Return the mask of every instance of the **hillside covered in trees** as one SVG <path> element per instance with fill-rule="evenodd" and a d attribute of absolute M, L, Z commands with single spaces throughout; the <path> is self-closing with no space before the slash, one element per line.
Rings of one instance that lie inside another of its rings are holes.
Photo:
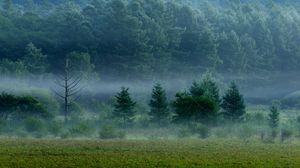
<path fill-rule="evenodd" d="M 56 1 L 45 0 L 41 1 L 25 0 L 3 0 L 1 4 L 0 23 L 0 71 L 2 75 L 21 77 L 31 75 L 40 75 L 46 73 L 58 73 L 64 64 L 65 57 L 71 55 L 80 70 L 90 73 L 97 73 L 101 79 L 110 80 L 137 80 L 170 79 L 176 77 L 199 74 L 208 70 L 225 75 L 249 75 L 265 79 L 274 72 L 287 73 L 299 71 L 300 51 L 300 13 L 298 1 L 244 1 L 237 0 L 219 1 L 202 1 L 180 0 L 175 1 L 161 0 L 107 0 L 81 0 L 69 2 L 56 0 Z"/>

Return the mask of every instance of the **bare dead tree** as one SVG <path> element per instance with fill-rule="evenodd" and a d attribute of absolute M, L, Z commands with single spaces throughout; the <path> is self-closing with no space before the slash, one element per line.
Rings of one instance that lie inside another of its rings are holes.
<path fill-rule="evenodd" d="M 61 88 L 59 92 L 54 90 L 53 90 L 55 94 L 59 97 L 64 101 L 63 106 L 64 104 L 64 112 L 65 122 L 69 121 L 68 120 L 68 116 L 70 113 L 70 107 L 72 102 L 76 101 L 79 97 L 80 96 L 79 94 L 82 89 L 82 88 L 79 87 L 79 85 L 82 79 L 82 76 L 80 75 L 76 75 L 72 68 L 74 68 L 69 65 L 69 60 L 70 59 L 66 58 L 63 73 L 62 75 L 58 75 L 56 80 L 55 82 L 57 86 Z"/>

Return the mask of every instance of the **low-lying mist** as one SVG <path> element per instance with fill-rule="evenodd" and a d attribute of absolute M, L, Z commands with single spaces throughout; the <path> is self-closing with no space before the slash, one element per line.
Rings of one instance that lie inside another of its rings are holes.
<path fill-rule="evenodd" d="M 0 82 L 0 87 L 2 92 L 18 96 L 32 96 L 51 114 L 51 118 L 39 118 L 34 115 L 27 117 L 19 117 L 18 115 L 23 112 L 16 108 L 12 109 L 17 112 L 11 112 L 7 118 L 1 118 L 0 123 L 0 131 L 2 136 L 7 137 L 62 138 L 91 138 L 112 139 L 116 138 L 121 139 L 166 139 L 189 138 L 230 138 L 234 137 L 246 140 L 253 139 L 261 140 L 265 142 L 284 141 L 287 139 L 295 139 L 300 131 L 300 121 L 297 112 L 298 105 L 297 96 L 292 94 L 297 94 L 299 81 L 295 74 L 288 74 L 277 74 L 270 76 L 266 79 L 251 77 L 251 75 L 222 75 L 222 77 L 215 75 L 213 78 L 219 88 L 220 100 L 226 94 L 231 81 L 236 81 L 241 94 L 245 99 L 246 110 L 242 120 L 238 122 L 221 117 L 222 113 L 222 109 L 218 107 L 217 112 L 219 113 L 214 119 L 208 118 L 199 122 L 195 120 L 180 122 L 173 122 L 173 118 L 176 116 L 174 112 L 179 107 L 174 106 L 174 102 L 180 100 L 176 95 L 179 92 L 189 92 L 191 86 L 195 81 L 200 82 L 204 77 L 193 77 L 192 75 L 188 77 L 169 80 L 138 81 L 126 82 L 85 79 L 81 81 L 79 87 L 84 88 L 79 92 L 80 97 L 73 102 L 70 102 L 70 112 L 67 120 L 63 117 L 64 107 L 64 101 L 56 94 L 65 92 L 63 88 L 59 87 L 56 81 L 57 77 L 53 76 L 34 78 L 30 77 L 21 79 L 5 77 Z M 151 110 L 150 101 L 154 86 L 159 82 L 166 93 L 167 108 L 171 115 L 164 118 L 163 124 L 154 122 L 149 115 Z M 118 119 L 114 118 L 116 107 L 118 101 L 117 94 L 120 98 L 121 91 L 121 87 L 127 87 L 134 106 L 133 110 L 135 114 L 129 118 L 131 123 L 124 125 L 122 118 Z M 276 132 L 269 126 L 270 108 L 272 100 L 276 100 L 276 108 L 280 113 L 279 117 L 280 125 Z M 290 94 L 293 100 L 288 102 L 285 100 Z M 27 106 L 19 108 L 29 111 Z M 200 111 L 207 110 L 202 108 L 200 103 Z M 187 112 L 194 109 L 186 109 Z M 291 105 L 291 101 L 296 101 Z M 5 110 L 2 105 L 2 111 Z M 202 99 L 199 99 L 201 104 Z"/>

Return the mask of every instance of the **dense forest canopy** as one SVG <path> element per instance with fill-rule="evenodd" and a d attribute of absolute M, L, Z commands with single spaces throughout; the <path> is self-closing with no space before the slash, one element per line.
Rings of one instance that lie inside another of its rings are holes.
<path fill-rule="evenodd" d="M 208 70 L 219 74 L 235 76 L 243 75 L 246 79 L 247 75 L 265 79 L 274 72 L 287 73 L 299 71 L 300 51 L 300 14 L 299 1 L 295 0 L 284 1 L 274 0 L 257 1 L 243 0 L 210 1 L 182 0 L 81 0 L 74 1 L 48 0 L 37 1 L 30 0 L 2 0 L 0 19 L 0 38 L 1 74 L 20 76 L 28 74 L 47 73 L 57 73 L 64 62 L 65 57 L 71 53 L 78 53 L 77 59 L 83 69 L 97 73 L 101 79 L 112 80 L 128 80 L 137 79 L 141 80 L 166 79 L 183 76 L 200 74 Z"/>

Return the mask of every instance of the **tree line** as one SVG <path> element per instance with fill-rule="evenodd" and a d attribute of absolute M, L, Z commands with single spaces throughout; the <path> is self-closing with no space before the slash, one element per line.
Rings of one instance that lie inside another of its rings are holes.
<path fill-rule="evenodd" d="M 167 98 L 166 92 L 159 83 L 154 86 L 149 104 L 150 110 L 148 114 L 150 118 L 150 122 L 163 126 L 172 122 L 177 123 L 200 123 L 211 126 L 216 126 L 218 118 L 223 118 L 232 122 L 239 122 L 244 120 L 244 116 L 246 113 L 246 108 L 243 96 L 240 92 L 236 84 L 232 82 L 222 98 L 219 95 L 219 90 L 215 81 L 208 75 L 200 82 L 194 82 L 189 91 L 179 92 L 176 95 L 174 101 L 170 103 Z M 129 88 L 122 87 L 120 92 L 115 96 L 116 100 L 114 107 L 113 116 L 121 121 L 123 126 L 130 125 L 134 118 L 136 113 L 135 109 L 137 102 L 132 99 L 129 92 Z"/>
<path fill-rule="evenodd" d="M 38 2 L 32 0 L 22 1 L 3 0 L 0 15 L 0 37 L 1 73 L 11 75 L 15 74 L 21 75 L 27 72 L 35 74 L 52 73 L 57 73 L 57 67 L 63 68 L 65 59 L 68 55 L 81 54 L 75 58 L 81 62 L 81 66 L 97 73 L 104 79 L 120 79 L 124 80 L 139 79 L 154 79 L 178 76 L 188 74 L 198 74 L 208 69 L 223 74 L 250 74 L 264 78 L 274 71 L 286 72 L 297 71 L 300 58 L 299 51 L 300 30 L 299 21 L 299 6 L 297 1 L 287 1 L 279 3 L 275 1 L 198 1 L 180 0 L 174 1 L 152 0 L 137 0 L 133 1 L 125 0 L 83 0 L 71 2 L 42 0 Z"/>

